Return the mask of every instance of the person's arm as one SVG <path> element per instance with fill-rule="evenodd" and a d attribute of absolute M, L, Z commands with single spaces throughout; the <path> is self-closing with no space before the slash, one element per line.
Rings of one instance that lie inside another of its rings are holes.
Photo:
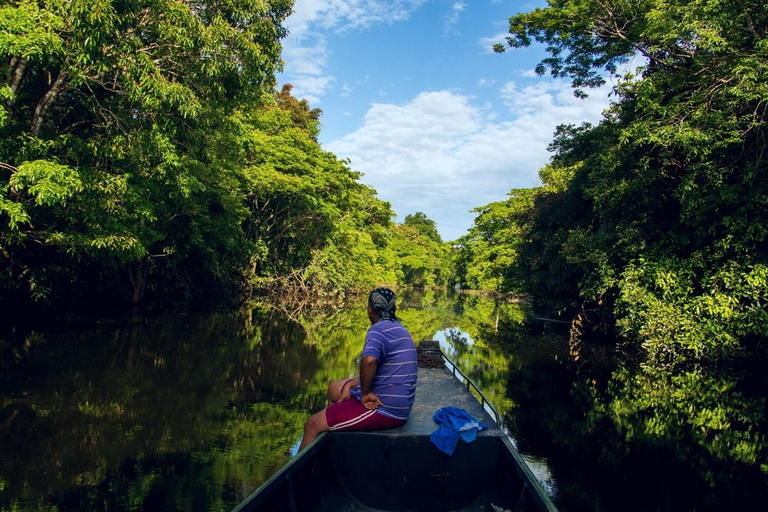
<path fill-rule="evenodd" d="M 378 408 L 378 406 L 382 404 L 378 397 L 371 390 L 371 386 L 376 373 L 378 363 L 376 358 L 372 356 L 366 356 L 362 358 L 360 366 L 360 378 L 359 378 L 361 389 L 361 402 L 367 409 L 374 410 Z"/>

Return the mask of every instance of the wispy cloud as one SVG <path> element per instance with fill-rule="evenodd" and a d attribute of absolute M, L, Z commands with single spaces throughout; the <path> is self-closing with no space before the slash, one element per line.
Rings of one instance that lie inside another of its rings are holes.
<path fill-rule="evenodd" d="M 288 20 L 289 28 L 293 31 L 297 30 L 302 31 L 308 30 L 313 25 L 327 30 L 346 31 L 344 30 L 364 29 L 376 24 L 389 24 L 409 18 L 410 14 L 429 0 L 297 0 L 294 9 L 294 13 Z"/>
<path fill-rule="evenodd" d="M 445 20 L 443 30 L 444 36 L 456 32 L 455 27 L 459 22 L 462 14 L 467 6 L 465 3 L 459 0 L 459 1 L 454 2 L 449 13 L 445 16 Z"/>
<path fill-rule="evenodd" d="M 369 75 L 366 75 L 363 79 L 357 80 L 352 83 L 344 83 L 341 88 L 341 93 L 340 91 L 339 96 L 344 97 L 348 97 L 357 89 L 362 85 L 367 83 L 369 79 Z"/>
<path fill-rule="evenodd" d="M 477 82 L 477 86 L 480 87 L 489 87 L 493 86 L 496 82 L 496 80 L 494 79 L 480 78 Z"/>
<path fill-rule="evenodd" d="M 408 19 L 411 13 L 428 0 L 297 0 L 293 13 L 285 23 L 290 33 L 283 43 L 283 57 L 285 61 L 285 71 L 282 80 L 294 84 L 294 94 L 298 97 L 303 97 L 313 103 L 318 103 L 334 81 L 334 77 L 327 72 L 327 65 L 329 54 L 324 33 L 363 30 L 377 24 L 389 24 Z"/>
<path fill-rule="evenodd" d="M 478 43 L 481 48 L 483 53 L 493 53 L 493 46 L 497 43 L 505 43 L 506 38 L 510 34 L 507 32 L 499 32 L 494 35 L 486 37 L 483 37 L 478 40 Z"/>
<path fill-rule="evenodd" d="M 364 173 L 363 181 L 373 186 L 384 200 L 390 201 L 400 218 L 420 210 L 433 219 L 440 219 L 439 227 L 444 238 L 455 239 L 464 234 L 474 219 L 473 208 L 504 199 L 511 188 L 538 186 L 538 171 L 548 159 L 546 148 L 557 125 L 567 123 L 596 122 L 607 105 L 607 88 L 591 92 L 588 100 L 575 99 L 567 83 L 543 80 L 534 86 L 522 87 L 514 82 L 505 83 L 499 90 L 501 100 L 508 109 L 508 116 L 495 118 L 488 105 L 475 105 L 471 97 L 447 90 L 421 93 L 405 105 L 375 103 L 369 110 L 360 129 L 328 144 L 327 148 L 343 158 L 351 158 L 351 167 Z"/>

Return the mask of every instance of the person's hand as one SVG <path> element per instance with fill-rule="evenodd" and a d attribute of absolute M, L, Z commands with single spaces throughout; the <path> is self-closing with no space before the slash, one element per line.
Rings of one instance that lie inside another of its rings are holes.
<path fill-rule="evenodd" d="M 377 395 L 372 392 L 369 392 L 361 397 L 361 402 L 363 406 L 370 410 L 374 410 L 378 408 L 383 403 L 379 399 Z"/>

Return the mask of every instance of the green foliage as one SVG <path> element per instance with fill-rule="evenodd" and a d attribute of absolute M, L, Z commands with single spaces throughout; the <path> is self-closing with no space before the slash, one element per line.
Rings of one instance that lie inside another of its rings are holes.
<path fill-rule="evenodd" d="M 339 224 L 327 245 L 321 250 L 316 251 L 305 274 L 306 279 L 321 290 L 352 290 L 371 289 L 382 283 L 395 283 L 396 279 L 389 261 L 382 259 L 382 254 L 390 249 L 378 246 L 368 232 L 344 222 Z"/>
<path fill-rule="evenodd" d="M 443 242 L 440 236 L 435 222 L 427 217 L 423 212 L 417 212 L 412 215 L 410 214 L 405 216 L 404 223 L 406 225 L 415 228 L 421 233 L 439 244 Z"/>
<path fill-rule="evenodd" d="M 661 2 L 604 2 L 600 0 L 550 0 L 545 8 L 511 17 L 507 46 L 515 49 L 537 42 L 545 44 L 549 53 L 536 71 L 571 80 L 577 96 L 612 79 L 615 100 L 598 125 L 559 126 L 550 148 L 554 158 L 540 173 L 543 186 L 479 209 L 474 228 L 458 247 L 457 268 L 464 281 L 473 286 L 530 293 L 539 307 L 578 315 L 574 328 L 620 333 L 626 353 L 638 360 L 640 369 L 629 376 L 615 375 L 613 422 L 630 436 L 654 436 L 666 443 L 686 435 L 717 456 L 751 464 L 763 464 L 762 443 L 755 433 L 765 421 L 763 402 L 745 397 L 744 390 L 726 384 L 737 370 L 763 357 L 768 325 L 765 303 L 768 292 L 768 184 L 764 145 L 768 107 L 768 12 L 763 1 L 677 0 Z M 622 69 L 632 58 L 638 70 Z M 679 425 L 672 432 L 663 425 Z"/>
<path fill-rule="evenodd" d="M 656 367 L 673 367 L 704 363 L 715 364 L 721 360 L 730 360 L 738 356 L 746 347 L 743 341 L 768 337 L 768 314 L 764 306 L 768 292 L 768 269 L 764 264 L 742 269 L 733 265 L 713 272 L 691 265 L 691 261 L 659 263 L 641 261 L 626 268 L 617 307 L 620 313 L 618 325 L 629 336 L 639 338 L 649 363 Z"/>
<path fill-rule="evenodd" d="M 392 208 L 359 180 L 360 174 L 317 144 L 320 111 L 293 97 L 288 83 L 275 93 L 275 72 L 280 69 L 280 39 L 286 34 L 282 23 L 293 7 L 289 0 L 189 4 L 163 0 L 144 5 L 106 0 L 98 2 L 5 2 L 0 9 L 0 54 L 3 58 L 0 123 L 0 285 L 3 299 L 55 303 L 62 296 L 75 303 L 146 304 L 164 308 L 195 301 L 239 301 L 249 293 L 297 291 L 303 294 L 334 295 L 397 281 L 397 254 L 389 247 Z M 437 236 L 434 222 L 417 216 Z M 429 283 L 446 281 L 432 276 Z"/>
<path fill-rule="evenodd" d="M 60 296 L 94 301 L 92 294 L 131 298 L 137 304 L 144 294 L 190 300 L 190 283 L 230 282 L 229 289 L 236 290 L 248 261 L 249 243 L 243 238 L 240 224 L 246 216 L 238 174 L 227 155 L 205 152 L 206 130 L 227 116 L 238 103 L 252 102 L 275 86 L 274 72 L 280 68 L 280 38 L 286 34 L 281 24 L 292 8 L 290 0 L 189 4 L 163 0 L 146 4 L 107 1 L 4 2 L 0 10 L 0 48 L 3 82 L 0 87 L 3 103 L 0 150 L 0 249 L 3 253 L 0 286 L 18 297 L 54 300 Z"/>
<path fill-rule="evenodd" d="M 448 244 L 443 243 L 434 225 L 436 224 L 419 211 L 415 216 L 406 216 L 406 222 L 395 226 L 390 230 L 390 248 L 394 254 L 395 262 L 394 269 L 399 284 L 418 287 L 443 286 L 449 284 L 450 266 L 450 250 Z"/>
<path fill-rule="evenodd" d="M 320 130 L 320 121 L 319 120 L 322 110 L 318 108 L 311 109 L 306 99 L 298 100 L 291 95 L 293 87 L 291 84 L 284 84 L 280 92 L 276 94 L 276 100 L 280 108 L 290 113 L 294 126 L 300 128 L 308 133 L 312 139 L 316 140 Z"/>
<path fill-rule="evenodd" d="M 287 94 L 289 89 L 285 88 L 274 99 L 265 97 L 263 107 L 240 113 L 232 118 L 237 134 L 232 142 L 237 145 L 237 162 L 244 170 L 243 194 L 248 213 L 243 226 L 245 238 L 257 248 L 251 256 L 252 268 L 251 279 L 256 283 L 268 283 L 282 291 L 297 289 L 304 293 L 327 294 L 370 287 L 377 283 L 392 280 L 388 261 L 382 261 L 380 252 L 386 248 L 387 241 L 383 233 L 389 225 L 392 214 L 390 205 L 376 198 L 375 191 L 359 182 L 360 174 L 349 169 L 347 164 L 321 148 L 315 140 L 317 111 L 309 111 L 306 102 L 298 102 Z"/>
<path fill-rule="evenodd" d="M 537 42 L 546 44 L 550 55 L 537 70 L 572 80 L 576 90 L 603 84 L 607 72 L 616 82 L 616 101 L 598 126 L 559 127 L 551 147 L 555 157 L 540 173 L 544 186 L 530 192 L 531 201 L 487 232 L 507 239 L 499 245 L 483 232 L 489 212 L 501 209 L 495 204 L 479 210 L 474 239 L 467 240 L 468 255 L 462 256 L 464 272 L 475 285 L 504 290 L 505 286 L 484 276 L 512 275 L 510 287 L 531 293 L 541 302 L 557 310 L 572 309 L 587 301 L 611 311 L 627 337 L 643 343 L 652 331 L 664 344 L 737 346 L 751 337 L 765 337 L 765 318 L 751 312 L 764 294 L 758 274 L 765 263 L 768 223 L 765 206 L 768 193 L 762 149 L 765 127 L 762 121 L 768 98 L 765 35 L 768 19 L 762 2 L 679 1 L 606 4 L 595 0 L 551 0 L 548 7 L 512 17 L 507 45 L 515 49 Z M 497 245 L 506 247 L 513 261 L 498 270 L 488 270 L 499 257 Z M 635 75 L 618 70 L 633 55 L 645 59 Z M 665 293 L 655 277 L 665 275 L 679 285 L 675 293 Z M 753 289 L 737 289 L 747 280 L 757 283 Z M 517 228 L 516 238 L 507 232 Z"/>
<path fill-rule="evenodd" d="M 516 260 L 517 252 L 516 247 L 521 241 L 523 223 L 519 217 L 530 209 L 531 203 L 537 192 L 528 190 L 514 190 L 509 193 L 510 198 L 505 201 L 493 203 L 473 210 L 478 213 L 473 226 L 466 235 L 459 239 L 455 245 L 457 252 L 455 263 L 458 277 L 463 286 L 473 289 L 488 290 L 499 292 L 508 292 L 516 288 L 509 270 Z"/>

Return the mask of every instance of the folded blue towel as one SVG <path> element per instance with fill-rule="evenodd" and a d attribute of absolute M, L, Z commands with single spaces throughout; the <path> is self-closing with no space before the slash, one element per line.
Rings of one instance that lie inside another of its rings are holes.
<path fill-rule="evenodd" d="M 465 410 L 455 407 L 442 407 L 435 412 L 433 420 L 440 425 L 438 429 L 433 432 L 430 437 L 433 444 L 443 452 L 450 456 L 453 453 L 460 437 L 464 442 L 469 443 L 475 440 L 479 431 L 488 428 L 486 425 L 478 421 Z"/>

